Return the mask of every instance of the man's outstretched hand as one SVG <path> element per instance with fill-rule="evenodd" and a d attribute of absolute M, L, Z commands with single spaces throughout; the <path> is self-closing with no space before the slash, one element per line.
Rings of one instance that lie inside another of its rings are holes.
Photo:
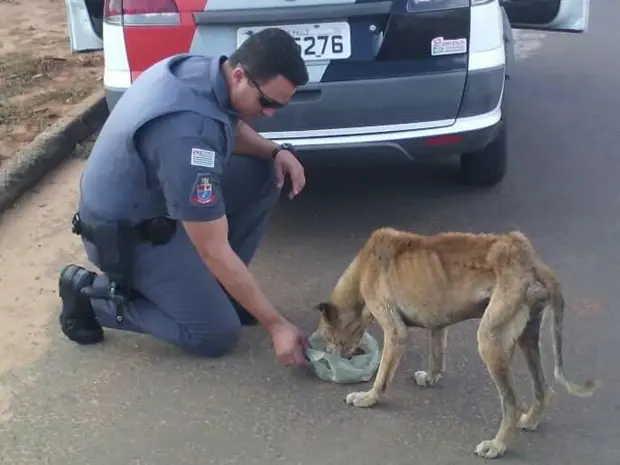
<path fill-rule="evenodd" d="M 293 324 L 285 320 L 276 324 L 271 330 L 271 334 L 274 350 L 279 361 L 285 365 L 290 366 L 306 366 L 308 362 L 304 354 L 305 349 L 308 347 L 308 341 L 306 336 Z"/>
<path fill-rule="evenodd" d="M 289 194 L 289 198 L 293 198 L 300 193 L 305 186 L 306 183 L 305 172 L 303 167 L 294 154 L 287 150 L 281 150 L 277 155 L 275 159 L 275 175 L 278 188 L 282 187 L 286 176 L 289 176 L 291 184 L 291 191 Z"/>

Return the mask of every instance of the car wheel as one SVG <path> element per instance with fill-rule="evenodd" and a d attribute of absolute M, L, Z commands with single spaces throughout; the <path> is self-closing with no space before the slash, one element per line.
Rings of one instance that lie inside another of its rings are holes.
<path fill-rule="evenodd" d="M 500 123 L 496 137 L 484 148 L 478 151 L 460 154 L 460 174 L 461 182 L 467 185 L 477 187 L 491 187 L 501 182 L 505 176 L 507 169 L 507 137 L 506 124 L 503 118 Z"/>

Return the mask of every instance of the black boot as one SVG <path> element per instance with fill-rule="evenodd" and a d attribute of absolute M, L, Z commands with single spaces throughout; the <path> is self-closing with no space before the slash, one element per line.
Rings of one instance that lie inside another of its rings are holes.
<path fill-rule="evenodd" d="M 91 285 L 97 275 L 77 265 L 68 265 L 61 272 L 59 280 L 59 294 L 62 300 L 62 309 L 59 320 L 62 331 L 68 339 L 81 345 L 94 344 L 103 341 L 104 337 L 103 330 L 96 318 L 89 298 L 81 295 L 82 289 Z"/>

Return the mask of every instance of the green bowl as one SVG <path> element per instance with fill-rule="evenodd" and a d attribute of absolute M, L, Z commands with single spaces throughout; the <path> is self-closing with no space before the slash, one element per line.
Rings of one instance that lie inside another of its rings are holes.
<path fill-rule="evenodd" d="M 364 333 L 361 343 L 361 347 L 364 353 L 360 355 L 356 355 L 350 358 L 343 358 L 326 352 L 325 347 L 325 343 L 316 330 L 309 338 L 309 343 L 310 347 L 306 350 L 306 355 L 311 364 L 313 370 L 317 377 L 325 381 L 346 384 L 366 382 L 372 379 L 378 369 L 380 360 L 380 350 L 379 345 L 375 338 L 367 332 Z"/>

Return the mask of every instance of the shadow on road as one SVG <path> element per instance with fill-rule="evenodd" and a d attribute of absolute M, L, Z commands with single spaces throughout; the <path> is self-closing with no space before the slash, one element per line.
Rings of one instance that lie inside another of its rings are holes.
<path fill-rule="evenodd" d="M 309 239 L 317 239 L 316 234 L 321 233 L 332 242 L 342 236 L 348 237 L 367 234 L 377 227 L 388 225 L 400 228 L 409 228 L 420 221 L 418 232 L 435 232 L 432 224 L 423 225 L 424 221 L 439 205 L 464 196 L 488 195 L 488 191 L 477 191 L 461 186 L 456 180 L 458 164 L 454 163 L 415 164 L 407 163 L 384 163 L 379 160 L 373 165 L 356 165 L 354 161 L 340 166 L 330 166 L 323 163 L 308 163 L 306 167 L 307 186 L 299 197 L 291 201 L 283 195 L 279 209 L 272 222 L 272 232 L 278 236 L 296 237 L 301 243 Z"/>

